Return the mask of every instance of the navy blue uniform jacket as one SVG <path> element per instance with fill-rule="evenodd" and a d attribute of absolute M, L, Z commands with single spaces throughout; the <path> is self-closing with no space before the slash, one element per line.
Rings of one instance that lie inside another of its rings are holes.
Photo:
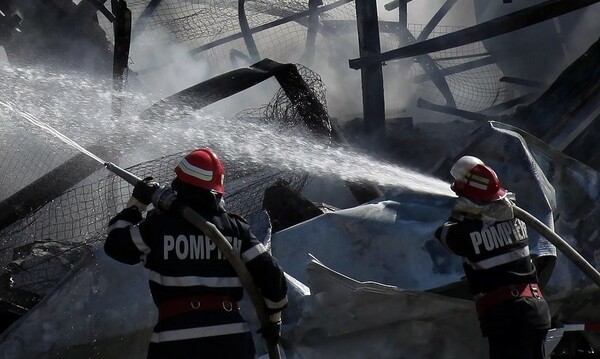
<path fill-rule="evenodd" d="M 243 294 L 241 283 L 233 268 L 214 243 L 197 228 L 177 214 L 166 212 L 151 211 L 144 220 L 141 214 L 134 206 L 123 210 L 109 222 L 108 235 L 104 248 L 107 254 L 118 261 L 129 264 L 142 263 L 149 271 L 149 284 L 153 299 L 157 305 L 171 298 L 193 295 L 212 294 L 228 295 L 240 300 Z M 280 312 L 287 304 L 287 288 L 284 274 L 277 262 L 251 232 L 250 227 L 241 217 L 222 211 L 207 211 L 200 208 L 192 208 L 216 227 L 240 254 L 263 297 L 269 313 Z M 201 316 L 190 320 L 182 327 L 181 320 L 170 323 L 168 318 L 156 325 L 151 342 L 160 342 L 186 339 L 190 335 L 197 337 L 245 333 L 249 329 L 239 315 L 235 316 Z"/>

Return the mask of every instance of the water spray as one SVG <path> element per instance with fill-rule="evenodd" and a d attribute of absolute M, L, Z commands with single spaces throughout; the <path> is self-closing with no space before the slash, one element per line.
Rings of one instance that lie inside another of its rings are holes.
<path fill-rule="evenodd" d="M 198 228 L 211 239 L 231 264 L 239 278 L 243 287 L 247 292 L 256 311 L 261 327 L 267 326 L 270 322 L 263 299 L 253 281 L 250 273 L 237 252 L 233 249 L 231 245 L 215 226 L 189 207 L 176 203 L 176 194 L 169 188 L 159 186 L 152 195 L 153 206 L 162 210 L 174 210 L 190 223 Z M 18 109 L 10 103 L 0 101 L 0 105 L 18 114 L 32 124 L 46 131 L 77 150 L 104 165 L 107 169 L 133 186 L 139 183 L 142 179 L 110 162 L 106 162 L 71 139 L 50 126 L 39 120 L 34 116 Z M 280 353 L 277 345 L 273 346 L 266 343 L 270 359 L 280 359 Z"/>
<path fill-rule="evenodd" d="M 105 165 L 105 161 L 100 158 L 57 130 L 45 123 L 41 121 L 34 116 L 27 112 L 19 110 L 18 108 L 7 102 L 0 101 L 0 105 L 16 113 L 24 119 L 33 125 L 40 128 L 45 131 L 59 139 L 68 145 L 100 163 Z"/>

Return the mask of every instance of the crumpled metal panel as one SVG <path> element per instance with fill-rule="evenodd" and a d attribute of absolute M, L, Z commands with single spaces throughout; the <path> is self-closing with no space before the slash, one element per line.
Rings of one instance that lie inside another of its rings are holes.
<path fill-rule="evenodd" d="M 303 313 L 293 333 L 293 347 L 300 358 L 345 358 L 349 359 L 378 358 L 433 358 L 437 359 L 452 358 L 485 358 L 487 354 L 487 343 L 479 334 L 478 323 L 471 301 L 446 297 L 432 293 L 408 290 L 373 282 L 360 282 L 334 271 L 312 258 L 308 264 L 309 279 L 312 294 L 307 300 Z"/>
<path fill-rule="evenodd" d="M 0 339 L 0 357 L 9 359 L 30 358 L 145 358 L 149 338 L 157 316 L 157 312 L 151 298 L 147 282 L 147 273 L 141 265 L 131 266 L 119 263 L 108 257 L 100 247 L 80 262 L 77 268 L 36 306 L 4 332 Z"/>

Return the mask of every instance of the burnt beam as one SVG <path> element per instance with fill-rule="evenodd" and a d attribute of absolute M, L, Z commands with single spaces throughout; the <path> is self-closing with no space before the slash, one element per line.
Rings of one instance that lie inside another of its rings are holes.
<path fill-rule="evenodd" d="M 417 101 L 417 107 L 433 111 L 447 114 L 464 118 L 470 120 L 485 122 L 497 119 L 495 116 L 492 116 L 464 110 L 459 109 L 447 106 L 435 104 L 428 101 L 420 97 Z"/>
<path fill-rule="evenodd" d="M 434 15 L 426 25 L 421 32 L 417 38 L 417 41 L 422 41 L 428 38 L 429 36 L 435 28 L 455 4 L 458 0 L 447 0 Z"/>
<path fill-rule="evenodd" d="M 471 27 L 434 38 L 416 43 L 377 55 L 372 55 L 349 60 L 350 68 L 358 69 L 387 61 L 405 58 L 444 50 L 472 43 L 515 31 L 600 2 L 600 0 L 550 0 Z"/>
<path fill-rule="evenodd" d="M 245 10 L 245 0 L 238 0 L 238 19 L 240 26 L 241 31 L 250 59 L 254 62 L 259 61 L 260 57 L 259 52 L 253 37 L 247 18 Z"/>
<path fill-rule="evenodd" d="M 67 190 L 84 179 L 98 169 L 102 168 L 101 164 L 81 152 L 73 157 L 4 200 L 0 204 L 0 230 L 23 218 L 62 194 Z M 103 148 L 90 148 L 91 152 L 100 153 L 106 153 Z"/>
<path fill-rule="evenodd" d="M 141 113 L 140 117 L 144 117 L 156 116 L 157 119 L 164 114 L 165 109 L 171 108 L 175 104 L 185 104 L 195 109 L 200 109 L 251 87 L 271 77 L 273 75 L 263 71 L 259 71 L 252 68 L 238 69 L 222 74 L 190 87 L 159 101 Z"/>
<path fill-rule="evenodd" d="M 115 39 L 113 57 L 113 88 L 117 93 L 123 90 L 127 81 L 128 69 L 128 65 L 131 37 L 131 23 L 132 15 L 130 10 L 124 0 L 112 0 L 111 4 L 115 17 L 113 24 L 114 38 Z M 113 115 L 117 117 L 121 115 L 122 103 L 122 99 L 113 96 L 112 103 L 112 109 Z"/>
<path fill-rule="evenodd" d="M 510 77 L 504 76 L 499 79 L 500 82 L 510 83 L 527 87 L 537 88 L 538 89 L 545 88 L 547 85 L 542 82 L 538 81 L 519 78 L 514 77 Z"/>
<path fill-rule="evenodd" d="M 413 0 L 394 0 L 384 5 L 385 10 L 391 11 L 399 7 L 406 6 L 406 4 Z"/>
<path fill-rule="evenodd" d="M 305 50 L 302 56 L 304 62 L 308 63 L 312 63 L 314 59 L 315 53 L 316 38 L 320 27 L 319 17 L 319 13 L 317 11 L 319 6 L 323 5 L 322 0 L 309 0 L 308 6 L 310 14 L 308 15 L 307 30 L 305 45 Z"/>
<path fill-rule="evenodd" d="M 463 72 L 495 63 L 495 59 L 491 56 L 486 56 L 486 57 L 457 65 L 445 68 L 439 70 L 439 74 L 443 76 L 449 76 L 454 74 Z M 430 74 L 425 74 L 421 75 L 417 75 L 412 80 L 416 83 L 424 82 L 430 79 Z"/>
<path fill-rule="evenodd" d="M 368 139 L 368 146 L 374 148 L 379 144 L 383 143 L 385 136 L 385 113 L 383 79 L 383 71 L 380 63 L 376 63 L 361 69 L 362 95 L 364 122 L 365 133 Z M 357 19 L 359 51 L 361 57 L 370 56 L 378 56 L 381 52 L 376 0 L 355 0 Z"/>
<path fill-rule="evenodd" d="M 138 19 L 133 28 L 133 36 L 135 37 L 141 34 L 145 29 L 148 23 L 155 11 L 158 6 L 163 0 L 151 0 L 148 4 L 144 9 Z"/>

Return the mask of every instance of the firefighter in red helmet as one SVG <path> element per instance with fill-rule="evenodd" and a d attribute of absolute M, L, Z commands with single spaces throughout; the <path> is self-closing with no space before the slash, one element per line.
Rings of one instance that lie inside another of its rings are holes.
<path fill-rule="evenodd" d="M 148 351 L 148 358 L 255 358 L 255 349 L 252 337 L 247 324 L 239 313 L 238 302 L 243 296 L 242 285 L 233 268 L 211 239 L 190 223 L 175 213 L 151 210 L 144 220 L 142 214 L 150 203 L 155 184 L 146 180 L 134 186 L 133 193 L 125 208 L 109 222 L 108 235 L 104 248 L 107 254 L 118 261 L 129 264 L 143 263 L 149 271 L 149 287 L 159 314 L 158 321 L 151 336 Z M 262 336 L 271 344 L 276 344 L 280 336 L 281 312 L 287 304 L 287 286 L 283 272 L 276 260 L 254 236 L 248 223 L 240 216 L 227 212 L 224 207 L 224 168 L 220 159 L 209 149 L 201 148 L 191 152 L 182 159 L 174 169 L 176 176 L 171 185 L 177 196 L 177 201 L 194 210 L 214 225 L 240 254 L 264 300 L 272 323 L 261 329 Z"/>
<path fill-rule="evenodd" d="M 464 156 L 455 163 L 450 172 L 454 179 L 451 189 L 458 195 L 450 218 L 436 230 L 435 236 L 450 252 L 463 257 L 463 268 L 474 299 L 482 333 L 488 339 L 490 359 L 545 359 L 544 344 L 551 320 L 549 309 L 538 283 L 538 276 L 529 254 L 527 230 L 525 223 L 514 216 L 512 206 L 514 195 L 503 188 L 494 170 L 485 164 L 478 158 L 471 156 Z"/>

